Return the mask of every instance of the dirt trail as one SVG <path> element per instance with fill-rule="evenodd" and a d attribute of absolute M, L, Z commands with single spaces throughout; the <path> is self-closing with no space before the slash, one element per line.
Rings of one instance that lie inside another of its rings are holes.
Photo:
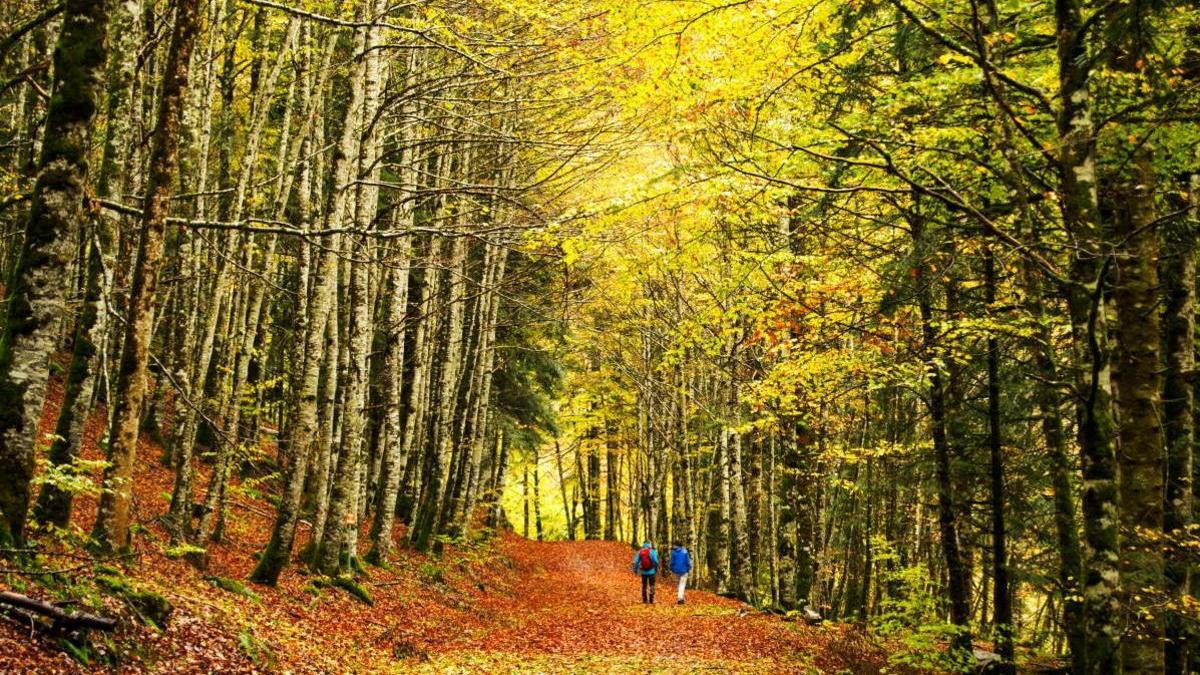
<path fill-rule="evenodd" d="M 686 605 L 675 605 L 674 580 L 660 579 L 656 605 L 643 605 L 640 600 L 640 581 L 631 571 L 632 550 L 624 544 L 600 541 L 539 543 L 508 536 L 501 549 L 514 563 L 518 581 L 510 593 L 488 596 L 479 608 L 490 618 L 486 626 L 444 647 L 428 665 L 430 670 L 553 672 L 822 672 L 820 654 L 813 653 L 813 640 L 820 633 L 840 631 L 799 626 L 753 610 L 746 605 L 705 592 L 689 590 Z M 822 635 L 819 643 L 834 636 Z"/>

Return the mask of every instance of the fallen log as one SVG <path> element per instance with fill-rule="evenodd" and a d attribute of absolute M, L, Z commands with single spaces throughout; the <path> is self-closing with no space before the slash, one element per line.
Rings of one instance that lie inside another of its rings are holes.
<path fill-rule="evenodd" d="M 118 622 L 113 618 L 103 617 L 83 612 L 69 612 L 53 604 L 10 591 L 0 592 L 0 604 L 44 617 L 50 622 L 47 628 L 52 633 L 62 635 L 81 630 L 93 630 L 112 631 Z"/>

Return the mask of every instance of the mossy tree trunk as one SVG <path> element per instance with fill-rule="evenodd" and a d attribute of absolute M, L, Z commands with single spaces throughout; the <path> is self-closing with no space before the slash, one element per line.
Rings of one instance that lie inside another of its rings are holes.
<path fill-rule="evenodd" d="M 158 276 L 163 254 L 163 241 L 170 197 L 177 177 L 179 141 L 185 94 L 188 86 L 190 56 L 199 28 L 199 0 L 181 0 L 175 7 L 175 18 L 159 101 L 158 115 L 150 158 L 147 190 L 144 203 L 137 259 L 134 269 L 116 390 L 120 394 L 114 406 L 109 449 L 110 464 L 105 473 L 93 537 L 103 550 L 124 550 L 130 547 L 132 483 L 137 448 L 139 419 L 145 394 L 150 341 Z"/>

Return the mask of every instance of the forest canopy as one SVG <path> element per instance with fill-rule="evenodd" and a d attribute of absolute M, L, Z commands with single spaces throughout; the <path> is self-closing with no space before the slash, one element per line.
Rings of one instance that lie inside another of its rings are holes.
<path fill-rule="evenodd" d="M 232 496 L 253 485 L 275 508 L 250 580 L 271 586 L 296 565 L 354 584 L 367 565 L 386 566 L 399 546 L 432 553 L 508 528 L 535 539 L 680 542 L 692 551 L 701 585 L 765 610 L 843 620 L 892 643 L 896 664 L 961 671 L 993 651 L 1001 673 L 1048 658 L 1077 673 L 1200 671 L 1195 348 L 1197 228 L 1200 224 L 1200 8 L 1189 2 L 966 0 L 646 0 L 415 0 L 71 0 L 58 4 L 13 0 L 0 7 L 0 258 L 4 296 L 0 341 L 0 547 L 16 550 L 43 537 L 71 538 L 107 555 L 143 547 L 150 522 L 199 569 L 227 534 Z M 167 465 L 174 481 L 163 513 L 134 508 L 141 465 Z"/>

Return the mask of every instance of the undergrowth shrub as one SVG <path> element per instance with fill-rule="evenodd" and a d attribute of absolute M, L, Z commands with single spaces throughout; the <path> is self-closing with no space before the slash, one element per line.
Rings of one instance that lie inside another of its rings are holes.
<path fill-rule="evenodd" d="M 958 660 L 946 647 L 961 629 L 944 619 L 943 607 L 928 569 L 920 564 L 895 570 L 886 575 L 885 582 L 891 584 L 895 591 L 882 601 L 880 614 L 871 621 L 875 632 L 882 637 L 893 639 L 898 647 L 889 654 L 888 660 L 893 664 L 925 669 L 945 670 L 959 672 L 969 665 Z"/>

